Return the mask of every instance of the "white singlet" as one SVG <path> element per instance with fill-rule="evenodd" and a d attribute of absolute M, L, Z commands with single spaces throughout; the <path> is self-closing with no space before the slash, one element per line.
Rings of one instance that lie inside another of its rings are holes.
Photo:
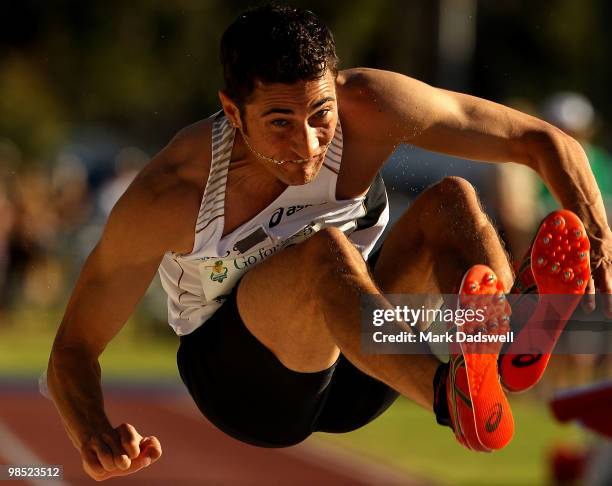
<path fill-rule="evenodd" d="M 222 111 L 213 115 L 211 167 L 196 223 L 194 249 L 188 254 L 166 253 L 159 268 L 161 282 L 168 296 L 168 317 L 170 325 L 179 336 L 189 334 L 203 324 L 220 306 L 244 273 L 286 246 L 303 241 L 322 228 L 332 226 L 342 229 L 366 260 L 389 220 L 388 201 L 383 181 L 379 173 L 364 197 L 336 201 L 336 184 L 341 163 L 343 140 L 339 122 L 332 143 L 328 148 L 324 164 L 314 180 L 307 184 L 287 187 L 273 202 L 256 216 L 223 237 L 226 182 L 236 129 L 232 128 Z"/>

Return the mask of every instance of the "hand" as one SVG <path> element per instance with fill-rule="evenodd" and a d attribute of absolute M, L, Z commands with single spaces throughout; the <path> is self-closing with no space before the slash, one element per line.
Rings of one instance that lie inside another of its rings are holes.
<path fill-rule="evenodd" d="M 124 423 L 113 429 L 93 435 L 80 448 L 83 468 L 88 475 L 97 481 L 102 481 L 112 477 L 130 475 L 148 466 L 158 460 L 162 453 L 160 442 L 156 437 L 152 436 L 143 438 L 132 425 Z"/>
<path fill-rule="evenodd" d="M 599 238 L 590 236 L 591 248 L 591 278 L 586 289 L 582 305 L 584 310 L 587 314 L 592 312 L 596 306 L 595 294 L 596 290 L 602 295 L 602 299 L 603 311 L 608 318 L 612 318 L 612 234 L 608 227 L 603 238 Z"/>

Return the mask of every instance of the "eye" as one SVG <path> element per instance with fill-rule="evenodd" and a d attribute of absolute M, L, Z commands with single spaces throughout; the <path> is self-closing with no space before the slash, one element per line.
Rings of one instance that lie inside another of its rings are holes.
<path fill-rule="evenodd" d="M 315 113 L 315 117 L 320 119 L 324 118 L 329 114 L 331 110 L 329 109 L 323 109 Z"/>
<path fill-rule="evenodd" d="M 283 119 L 274 119 L 276 120 L 272 120 L 271 123 L 273 126 L 280 127 L 286 127 L 289 123 L 287 120 Z"/>

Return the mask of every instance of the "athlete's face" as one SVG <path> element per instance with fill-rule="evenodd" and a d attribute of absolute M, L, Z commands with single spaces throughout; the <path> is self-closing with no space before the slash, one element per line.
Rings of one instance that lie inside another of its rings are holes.
<path fill-rule="evenodd" d="M 258 82 L 250 100 L 245 106 L 243 116 L 233 122 L 241 128 L 251 149 L 259 154 L 255 159 L 285 184 L 298 185 L 307 183 L 314 179 L 323 164 L 327 147 L 333 139 L 338 117 L 334 74 L 328 72 L 324 77 L 311 81 L 302 81 L 291 84 L 266 84 Z M 285 163 L 277 164 L 265 158 L 271 158 Z"/>

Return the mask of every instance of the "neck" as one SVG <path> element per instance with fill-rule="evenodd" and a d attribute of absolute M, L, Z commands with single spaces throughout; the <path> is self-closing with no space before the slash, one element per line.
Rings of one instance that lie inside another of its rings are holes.
<path fill-rule="evenodd" d="M 288 186 L 263 167 L 261 163 L 244 145 L 240 132 L 236 132 L 235 144 L 228 172 L 228 186 L 234 189 L 238 189 L 244 194 L 261 197 L 273 193 L 280 193 Z"/>

